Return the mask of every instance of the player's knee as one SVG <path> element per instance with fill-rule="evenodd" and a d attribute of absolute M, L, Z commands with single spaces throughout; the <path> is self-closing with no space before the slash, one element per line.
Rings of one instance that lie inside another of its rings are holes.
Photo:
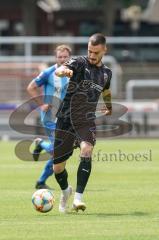
<path fill-rule="evenodd" d="M 80 155 L 83 157 L 90 157 L 92 153 L 93 149 L 93 146 L 91 144 L 84 142 L 82 142 L 80 148 L 81 148 Z"/>
<path fill-rule="evenodd" d="M 53 165 L 53 169 L 55 174 L 58 174 L 64 171 L 65 166 L 61 163 L 57 164 L 55 164 Z"/>

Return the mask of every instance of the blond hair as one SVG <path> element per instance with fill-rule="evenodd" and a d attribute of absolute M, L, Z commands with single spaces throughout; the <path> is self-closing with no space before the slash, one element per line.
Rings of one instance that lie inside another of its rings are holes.
<path fill-rule="evenodd" d="M 64 45 L 60 45 L 56 47 L 55 52 L 56 54 L 58 50 L 59 51 L 64 51 L 64 50 L 68 51 L 69 55 L 71 55 L 72 51 L 70 47 L 70 46 L 63 44 Z"/>

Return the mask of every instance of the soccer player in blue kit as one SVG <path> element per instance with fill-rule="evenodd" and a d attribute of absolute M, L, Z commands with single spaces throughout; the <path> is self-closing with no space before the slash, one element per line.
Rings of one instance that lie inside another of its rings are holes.
<path fill-rule="evenodd" d="M 59 77 L 55 74 L 55 70 L 70 58 L 71 52 L 71 48 L 66 45 L 60 45 L 55 49 L 56 57 L 56 64 L 48 68 L 43 71 L 34 79 L 30 83 L 27 88 L 27 90 L 30 96 L 33 97 L 40 108 L 41 116 L 41 121 L 45 129 L 46 133 L 49 138 L 49 142 L 39 138 L 35 139 L 35 148 L 33 153 L 33 157 L 35 161 L 37 161 L 40 153 L 43 149 L 51 154 L 53 152 L 54 138 L 54 131 L 56 127 L 56 113 L 58 109 L 58 106 L 63 99 L 65 95 L 69 80 L 69 76 L 65 77 Z M 36 183 L 35 188 L 38 189 L 46 188 L 47 189 L 51 189 L 46 183 L 46 179 L 53 174 L 53 161 L 51 157 L 47 162 L 43 170 L 41 175 Z M 39 97 L 39 91 L 38 91 L 41 86 L 43 89 L 43 96 Z"/>

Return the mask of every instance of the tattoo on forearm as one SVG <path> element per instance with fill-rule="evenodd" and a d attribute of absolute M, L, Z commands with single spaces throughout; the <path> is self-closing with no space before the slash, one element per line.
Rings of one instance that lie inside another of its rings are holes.
<path fill-rule="evenodd" d="M 111 93 L 104 94 L 103 92 L 103 99 L 105 104 L 108 109 L 112 109 L 111 97 Z"/>

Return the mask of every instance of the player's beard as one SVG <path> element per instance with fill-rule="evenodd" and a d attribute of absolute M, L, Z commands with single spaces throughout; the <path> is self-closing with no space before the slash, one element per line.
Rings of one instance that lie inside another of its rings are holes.
<path fill-rule="evenodd" d="M 97 66 L 100 62 L 101 64 L 102 56 L 101 58 L 97 60 L 98 59 L 90 59 L 89 57 L 90 64 L 92 65 L 96 65 Z"/>

